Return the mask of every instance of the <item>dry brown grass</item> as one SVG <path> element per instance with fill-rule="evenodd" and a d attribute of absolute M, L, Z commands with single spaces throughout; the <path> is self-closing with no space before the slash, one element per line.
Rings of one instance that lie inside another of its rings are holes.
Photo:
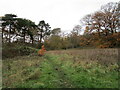
<path fill-rule="evenodd" d="M 18 57 L 11 59 L 9 59 L 3 60 L 2 65 L 2 73 L 3 75 L 2 79 L 3 83 L 2 81 L 3 86 L 7 87 L 11 86 L 12 88 L 12 85 L 18 83 L 18 82 L 22 82 L 29 79 L 36 79 L 40 74 L 40 72 L 38 72 L 39 67 L 41 66 L 41 62 L 44 60 L 43 57 L 35 56 L 27 56 L 19 57 L 18 55 Z"/>
<path fill-rule="evenodd" d="M 117 62 L 118 60 L 118 49 L 112 48 L 108 49 L 85 49 L 71 50 L 57 50 L 49 51 L 46 53 L 51 53 L 60 55 L 61 54 L 67 54 L 73 56 L 73 60 L 77 61 L 81 60 L 85 60 L 89 61 L 90 60 L 95 61 L 93 60 L 97 61 L 96 60 L 101 63 L 104 64 L 112 64 Z"/>

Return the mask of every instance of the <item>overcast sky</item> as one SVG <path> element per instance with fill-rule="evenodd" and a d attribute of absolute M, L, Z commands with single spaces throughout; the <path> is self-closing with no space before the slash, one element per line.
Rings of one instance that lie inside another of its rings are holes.
<path fill-rule="evenodd" d="M 0 0 L 0 16 L 3 16 L 5 14 L 15 14 L 19 17 L 29 19 L 33 21 L 34 21 L 37 25 L 39 21 L 44 20 L 45 20 L 45 22 L 49 23 L 52 28 L 61 28 L 62 31 L 68 31 L 72 30 L 74 26 L 80 23 L 80 19 L 86 15 L 94 12 L 100 9 L 101 5 L 108 4 L 106 3 L 113 2 L 117 2 L 120 0 Z"/>

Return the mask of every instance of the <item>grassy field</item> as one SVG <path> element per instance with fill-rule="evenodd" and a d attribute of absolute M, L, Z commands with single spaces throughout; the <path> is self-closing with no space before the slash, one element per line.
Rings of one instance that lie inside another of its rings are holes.
<path fill-rule="evenodd" d="M 119 70 L 118 69 L 118 49 L 83 49 L 81 50 L 63 50 L 47 51 L 45 55 L 41 57 L 35 54 L 26 56 L 21 56 L 10 59 L 3 60 L 3 87 L 6 88 L 118 88 L 118 79 L 119 81 L 118 74 Z"/>

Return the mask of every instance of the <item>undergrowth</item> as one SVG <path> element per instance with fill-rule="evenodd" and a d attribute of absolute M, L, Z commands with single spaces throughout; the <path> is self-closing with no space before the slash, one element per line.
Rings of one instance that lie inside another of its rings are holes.
<path fill-rule="evenodd" d="M 116 62 L 116 64 L 105 66 L 107 65 L 100 64 L 96 61 L 79 61 L 75 61 L 72 55 L 65 54 L 57 55 L 51 54 L 47 54 L 42 57 L 36 56 L 27 56 L 21 57 L 17 61 L 15 57 L 13 60 L 7 60 L 3 61 L 3 87 L 6 88 L 10 87 L 19 88 L 118 88 L 118 79 L 119 81 L 118 74 L 118 66 Z"/>

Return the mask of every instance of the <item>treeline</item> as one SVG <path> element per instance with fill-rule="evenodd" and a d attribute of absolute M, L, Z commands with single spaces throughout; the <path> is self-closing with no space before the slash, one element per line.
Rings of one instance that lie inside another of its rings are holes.
<path fill-rule="evenodd" d="M 52 30 L 51 29 L 50 25 L 43 20 L 38 23 L 40 24 L 36 25 L 33 21 L 27 19 L 19 18 L 16 15 L 12 14 L 7 14 L 1 18 L 0 23 L 1 21 L 2 40 L 3 43 L 24 43 L 31 44 L 37 46 L 41 46 L 43 43 L 47 49 L 66 49 L 70 48 L 87 47 L 94 47 L 105 48 L 120 47 L 120 2 L 114 3 L 112 2 L 102 6 L 100 10 L 94 13 L 87 15 L 80 20 L 80 25 L 76 25 L 70 33 L 66 34 L 63 33 L 60 28 L 56 28 Z M 84 32 L 82 35 L 81 32 Z"/>
<path fill-rule="evenodd" d="M 85 26 L 84 36 L 83 36 L 82 40 L 86 42 L 84 43 L 80 43 L 84 45 L 86 44 L 87 45 L 91 45 L 97 47 L 105 48 L 110 47 L 120 47 L 120 2 L 116 3 L 110 2 L 112 3 L 109 3 L 101 7 L 101 10 L 98 11 L 92 14 L 86 15 L 81 21 Z"/>
<path fill-rule="evenodd" d="M 61 36 L 57 34 L 58 35 L 53 35 L 49 38 L 45 40 L 45 45 L 50 48 L 53 49 L 65 49 L 72 48 L 85 47 L 102 48 L 111 48 L 115 47 L 116 48 L 120 47 L 120 2 L 116 3 L 111 2 L 107 4 L 102 6 L 100 10 L 95 12 L 96 13 L 89 14 L 84 17 L 80 20 L 80 25 L 76 25 L 71 32 L 67 35 L 62 34 Z M 79 34 L 82 32 L 84 32 L 83 34 Z M 57 31 L 60 32 L 60 30 Z"/>
<path fill-rule="evenodd" d="M 6 14 L 5 16 L 1 17 L 1 21 L 2 37 L 2 41 L 3 43 L 10 42 L 8 43 L 15 42 L 22 42 L 26 43 L 24 42 L 31 43 L 38 42 L 38 40 L 41 44 L 43 37 L 44 37 L 48 35 L 50 35 L 50 27 L 51 29 L 50 25 L 43 20 L 39 22 L 39 24 L 37 25 L 32 21 L 28 19 L 18 18 L 16 15 L 12 14 Z"/>

